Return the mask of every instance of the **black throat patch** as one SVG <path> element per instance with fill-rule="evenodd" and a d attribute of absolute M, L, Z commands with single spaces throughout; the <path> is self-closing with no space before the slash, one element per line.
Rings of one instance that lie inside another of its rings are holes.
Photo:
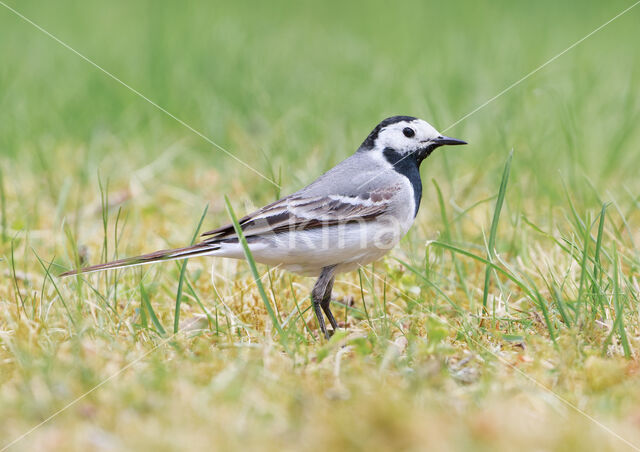
<path fill-rule="evenodd" d="M 419 170 L 419 163 L 417 153 L 413 153 L 409 155 L 404 155 L 391 148 L 385 148 L 383 154 L 388 162 L 393 165 L 395 171 L 404 176 L 409 180 L 413 189 L 415 205 L 414 217 L 417 215 L 420 204 L 422 193 L 422 185 Z"/>

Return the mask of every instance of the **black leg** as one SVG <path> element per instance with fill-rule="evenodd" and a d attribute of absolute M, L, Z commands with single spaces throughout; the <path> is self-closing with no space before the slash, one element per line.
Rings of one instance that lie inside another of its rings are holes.
<path fill-rule="evenodd" d="M 328 316 L 331 323 L 335 330 L 337 325 L 328 307 L 328 302 L 326 308 L 324 307 L 327 290 L 330 298 L 334 276 L 334 267 L 324 267 L 311 293 L 313 307 L 321 330 L 326 339 L 329 339 L 329 335 L 325 323 L 322 311 L 329 312 Z"/>
<path fill-rule="evenodd" d="M 330 305 L 333 285 L 334 283 L 335 277 L 333 274 L 326 288 L 325 293 L 321 302 L 321 307 L 328 319 L 331 324 L 333 329 L 333 333 L 337 332 L 338 326 L 337 322 L 335 319 L 330 309 Z"/>

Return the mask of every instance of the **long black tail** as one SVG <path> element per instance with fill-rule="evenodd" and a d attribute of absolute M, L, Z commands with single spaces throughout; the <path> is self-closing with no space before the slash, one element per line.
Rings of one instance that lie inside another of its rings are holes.
<path fill-rule="evenodd" d="M 102 264 L 95 265 L 64 272 L 58 276 L 64 277 L 77 274 L 95 272 L 104 270 L 142 265 L 163 261 L 184 259 L 197 256 L 208 254 L 220 248 L 218 245 L 212 244 L 200 243 L 189 247 L 165 250 L 161 250 L 151 253 L 133 257 L 126 258 Z"/>

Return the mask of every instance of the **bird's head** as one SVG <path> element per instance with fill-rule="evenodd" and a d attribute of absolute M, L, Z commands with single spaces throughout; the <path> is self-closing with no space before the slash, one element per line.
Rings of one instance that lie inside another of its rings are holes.
<path fill-rule="evenodd" d="M 360 150 L 383 152 L 386 155 L 393 154 L 394 160 L 399 158 L 408 160 L 415 158 L 418 165 L 437 148 L 444 145 L 459 145 L 468 144 L 464 141 L 444 136 L 438 132 L 435 128 L 425 121 L 414 117 L 406 116 L 394 116 L 383 120 L 377 125 L 362 144 Z"/>

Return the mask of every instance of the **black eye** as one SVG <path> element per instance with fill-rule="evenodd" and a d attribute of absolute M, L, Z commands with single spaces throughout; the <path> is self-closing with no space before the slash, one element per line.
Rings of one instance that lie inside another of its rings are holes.
<path fill-rule="evenodd" d="M 403 129 L 403 134 L 407 137 L 411 138 L 412 137 L 415 135 L 415 131 L 411 128 L 407 127 Z"/>

